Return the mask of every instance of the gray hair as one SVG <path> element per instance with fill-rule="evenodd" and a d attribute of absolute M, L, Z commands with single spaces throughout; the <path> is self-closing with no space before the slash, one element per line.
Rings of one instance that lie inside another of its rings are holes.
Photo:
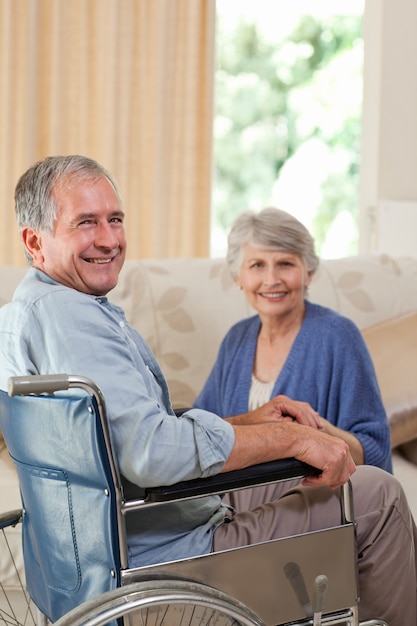
<path fill-rule="evenodd" d="M 88 180 L 94 182 L 105 176 L 113 187 L 121 204 L 121 198 L 115 181 L 112 177 L 101 165 L 91 158 L 79 155 L 70 155 L 66 156 L 50 156 L 30 167 L 18 180 L 15 190 L 15 210 L 20 232 L 27 226 L 41 232 L 52 235 L 55 222 L 58 215 L 58 208 L 53 191 L 59 185 L 65 186 L 69 189 L 75 187 L 82 181 Z M 32 265 L 32 260 L 25 248 L 25 255 L 28 262 Z"/>
<path fill-rule="evenodd" d="M 226 258 L 231 273 L 234 278 L 238 275 L 243 255 L 243 247 L 249 243 L 257 248 L 262 249 L 290 252 L 299 256 L 304 262 L 308 271 L 314 273 L 319 265 L 319 258 L 316 254 L 314 240 L 305 226 L 293 216 L 280 209 L 269 207 L 259 212 L 247 211 L 241 214 L 234 222 L 228 236 L 228 248 Z"/>

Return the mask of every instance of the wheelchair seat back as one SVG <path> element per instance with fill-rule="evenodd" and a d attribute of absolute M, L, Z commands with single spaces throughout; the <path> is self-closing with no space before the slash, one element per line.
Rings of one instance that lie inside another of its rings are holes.
<path fill-rule="evenodd" d="M 18 474 L 23 512 L 22 534 L 26 581 L 29 594 L 42 613 L 52 622 L 85 600 L 119 586 L 120 566 L 117 521 L 115 515 L 115 492 L 103 438 L 103 434 L 95 400 L 84 392 L 76 395 L 46 396 L 19 396 L 11 398 L 6 392 L 0 390 L 0 426 Z"/>

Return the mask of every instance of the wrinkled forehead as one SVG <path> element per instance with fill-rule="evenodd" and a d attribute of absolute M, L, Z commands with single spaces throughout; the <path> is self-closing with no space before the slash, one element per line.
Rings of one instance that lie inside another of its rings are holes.
<path fill-rule="evenodd" d="M 51 197 L 55 202 L 58 208 L 60 203 L 60 199 L 66 196 L 70 193 L 80 188 L 86 188 L 93 187 L 100 182 L 105 181 L 114 192 L 120 206 L 121 206 L 121 198 L 117 188 L 113 181 L 108 177 L 104 175 L 83 175 L 77 172 L 73 174 L 68 174 L 58 179 L 51 188 Z"/>
<path fill-rule="evenodd" d="M 51 191 L 55 197 L 61 193 L 70 191 L 80 186 L 92 186 L 102 180 L 107 180 L 112 187 L 116 190 L 114 185 L 109 178 L 102 174 L 97 174 L 81 172 L 70 172 L 58 177 L 52 186 Z"/>

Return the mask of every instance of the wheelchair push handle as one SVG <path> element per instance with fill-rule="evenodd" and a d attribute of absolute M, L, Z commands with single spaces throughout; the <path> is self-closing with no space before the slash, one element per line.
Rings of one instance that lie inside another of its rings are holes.
<path fill-rule="evenodd" d="M 44 393 L 51 394 L 57 391 L 68 390 L 70 386 L 70 377 L 66 374 L 54 374 L 50 375 L 37 375 L 10 377 L 8 380 L 8 395 L 12 397 L 19 395 L 28 395 L 32 394 L 36 395 L 40 395 Z"/>

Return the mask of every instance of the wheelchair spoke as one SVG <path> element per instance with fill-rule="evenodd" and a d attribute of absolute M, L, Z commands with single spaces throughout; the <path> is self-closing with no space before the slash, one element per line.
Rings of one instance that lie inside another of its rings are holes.
<path fill-rule="evenodd" d="M 56 626 L 102 626 L 123 617 L 124 626 L 264 626 L 263 622 L 246 607 L 229 596 L 210 587 L 189 581 L 175 579 L 161 580 L 140 581 L 112 591 L 82 605 L 56 622 Z"/>
<path fill-rule="evenodd" d="M 13 532 L 14 525 L 1 527 L 0 540 L 0 552 L 2 561 L 1 566 L 4 571 L 8 572 L 8 582 L 4 584 L 0 582 L 0 625 L 11 626 L 34 626 L 36 623 L 35 610 L 28 594 L 25 589 L 25 583 L 20 574 L 18 565 L 15 559 L 12 547 L 14 542 L 9 541 L 9 532 Z M 7 514 L 2 514 L 2 520 L 6 519 Z"/>

